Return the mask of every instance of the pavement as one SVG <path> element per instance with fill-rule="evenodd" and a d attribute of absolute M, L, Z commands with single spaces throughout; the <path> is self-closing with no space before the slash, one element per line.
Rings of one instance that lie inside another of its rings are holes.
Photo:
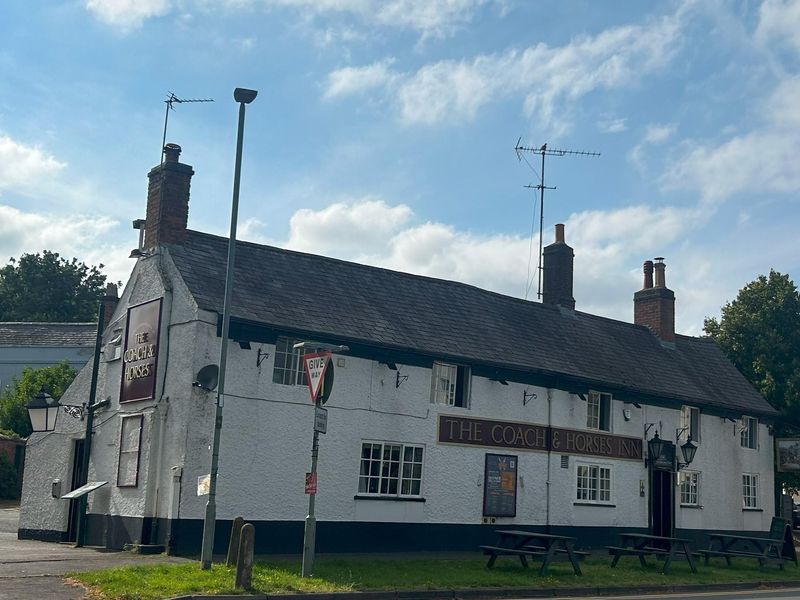
<path fill-rule="evenodd" d="M 79 600 L 87 597 L 82 587 L 65 582 L 62 576 L 67 572 L 96 570 L 133 564 L 176 563 L 185 562 L 186 559 L 161 555 L 145 556 L 127 552 L 111 552 L 103 549 L 85 548 L 75 548 L 68 544 L 64 544 L 17 539 L 19 512 L 18 506 L 0 506 L 0 600 Z"/>

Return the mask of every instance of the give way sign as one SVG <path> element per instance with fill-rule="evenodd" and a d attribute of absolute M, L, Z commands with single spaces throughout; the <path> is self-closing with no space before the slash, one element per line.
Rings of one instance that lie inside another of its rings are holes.
<path fill-rule="evenodd" d="M 317 397 L 321 389 L 325 373 L 330 362 L 332 352 L 317 352 L 319 353 L 305 354 L 304 361 L 305 371 L 312 402 L 316 402 Z"/>

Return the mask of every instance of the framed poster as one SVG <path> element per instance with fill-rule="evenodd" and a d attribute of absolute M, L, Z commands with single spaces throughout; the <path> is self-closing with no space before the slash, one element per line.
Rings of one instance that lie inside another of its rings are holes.
<path fill-rule="evenodd" d="M 775 438 L 777 469 L 778 472 L 800 472 L 800 438 Z"/>
<path fill-rule="evenodd" d="M 513 455 L 485 454 L 483 516 L 492 517 L 516 517 L 517 480 L 517 473 L 518 457 Z"/>

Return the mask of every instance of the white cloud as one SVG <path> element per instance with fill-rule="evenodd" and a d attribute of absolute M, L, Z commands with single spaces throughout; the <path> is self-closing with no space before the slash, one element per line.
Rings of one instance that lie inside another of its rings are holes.
<path fill-rule="evenodd" d="M 27 146 L 15 141 L 7 136 L 0 135 L 0 192 L 11 189 L 36 187 L 41 179 L 51 177 L 65 168 L 66 164 L 47 154 L 37 147 Z"/>
<path fill-rule="evenodd" d="M 331 72 L 328 76 L 328 83 L 324 96 L 328 98 L 362 92 L 372 88 L 386 85 L 393 79 L 394 75 L 390 73 L 389 67 L 395 61 L 389 58 L 363 67 L 347 67 Z"/>
<path fill-rule="evenodd" d="M 755 34 L 755 40 L 764 45 L 775 43 L 780 43 L 785 45 L 796 52 L 800 53 L 800 0 L 764 0 L 759 9 L 759 20 Z"/>
<path fill-rule="evenodd" d="M 541 43 L 522 50 L 513 49 L 501 54 L 480 55 L 471 59 L 441 61 L 425 65 L 414 72 L 399 73 L 383 70 L 369 82 L 381 82 L 387 95 L 393 100 L 404 122 L 430 124 L 448 120 L 472 119 L 479 109 L 488 103 L 515 97 L 523 99 L 524 112 L 535 119 L 540 127 L 563 132 L 569 124 L 557 115 L 569 110 L 570 105 L 593 91 L 627 86 L 668 63 L 679 45 L 680 22 L 682 14 L 680 9 L 675 15 L 655 20 L 644 26 L 628 26 L 611 29 L 594 36 L 582 36 L 561 47 L 551 47 Z M 335 95 L 344 96 L 348 90 L 342 87 Z M 354 87 L 353 92 L 363 91 L 364 87 Z"/>
<path fill-rule="evenodd" d="M 636 145 L 631 151 L 629 155 L 630 160 L 635 164 L 640 167 L 642 166 L 642 154 L 646 146 L 660 144 L 669 139 L 674 133 L 676 129 L 675 125 L 671 124 L 651 124 L 647 126 L 646 131 L 641 142 Z"/>
<path fill-rule="evenodd" d="M 172 8 L 170 0 L 85 0 L 86 9 L 91 12 L 101 21 L 125 31 L 140 27 L 144 21 L 150 18 L 164 15 L 170 12 Z"/>
<path fill-rule="evenodd" d="M 127 258 L 130 248 L 124 244 L 105 243 L 101 240 L 120 224 L 107 217 L 100 216 L 51 214 L 27 212 L 0 203 L 0 264 L 5 264 L 8 258 L 17 257 L 24 253 L 36 253 L 48 249 L 68 258 L 74 257 L 91 265 L 105 264 L 103 271 L 111 281 L 126 280 L 132 267 L 132 261 Z"/>
<path fill-rule="evenodd" d="M 750 132 L 735 136 L 719 144 L 686 142 L 687 150 L 680 160 L 671 165 L 661 179 L 662 186 L 666 189 L 696 189 L 706 202 L 721 202 L 736 194 L 757 192 L 796 193 L 800 191 L 800 172 L 797 168 L 797 157 L 800 152 L 800 105 L 796 102 L 800 95 L 800 77 L 794 77 L 780 83 L 758 112 L 763 118 Z"/>
<path fill-rule="evenodd" d="M 628 130 L 626 120 L 626 118 L 608 118 L 597 123 L 598 128 L 601 132 L 608 133 L 620 133 Z"/>
<path fill-rule="evenodd" d="M 85 0 L 86 7 L 101 21 L 125 31 L 140 27 L 145 20 L 169 14 L 174 8 L 196 6 L 206 11 L 241 11 L 259 8 L 285 8 L 295 10 L 301 17 L 312 18 L 333 13 L 349 14 L 367 24 L 385 27 L 408 29 L 421 33 L 423 37 L 445 37 L 472 21 L 480 8 L 488 4 L 504 5 L 506 0 L 222 0 L 186 0 L 176 4 L 168 0 Z"/>

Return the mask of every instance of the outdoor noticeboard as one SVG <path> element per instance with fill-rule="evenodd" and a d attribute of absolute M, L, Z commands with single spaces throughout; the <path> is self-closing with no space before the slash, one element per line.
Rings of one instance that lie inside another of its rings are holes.
<path fill-rule="evenodd" d="M 800 472 L 800 438 L 775 438 L 775 453 L 777 472 Z"/>
<path fill-rule="evenodd" d="M 483 516 L 494 517 L 516 517 L 517 478 L 517 466 L 518 457 L 513 455 L 485 454 L 484 492 Z"/>

